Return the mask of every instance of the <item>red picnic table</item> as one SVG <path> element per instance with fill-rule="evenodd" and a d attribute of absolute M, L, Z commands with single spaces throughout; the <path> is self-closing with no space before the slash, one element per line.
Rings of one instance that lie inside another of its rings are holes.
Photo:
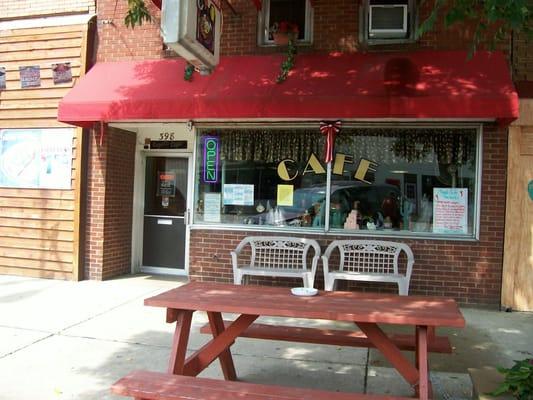
<path fill-rule="evenodd" d="M 230 381 L 237 380 L 230 347 L 239 336 L 258 338 L 353 346 L 376 347 L 409 384 L 413 387 L 418 398 L 426 400 L 432 396 L 428 370 L 428 351 L 452 352 L 447 337 L 435 336 L 435 327 L 465 327 L 465 321 L 454 299 L 422 296 L 405 296 L 371 293 L 347 292 L 320 292 L 314 297 L 293 296 L 289 288 L 257 286 L 243 286 L 215 283 L 193 282 L 144 300 L 146 305 L 167 308 L 167 322 L 177 322 L 169 362 L 168 373 L 177 375 L 196 376 L 215 360 L 219 358 L 225 379 Z M 315 328 L 289 327 L 253 324 L 259 316 L 283 317 L 353 322 L 361 331 L 324 330 Z M 201 330 L 213 333 L 213 339 L 186 359 L 186 352 L 190 331 L 193 311 L 206 311 L 210 325 Z M 385 333 L 378 324 L 403 325 L 414 326 L 414 335 L 393 335 Z M 415 350 L 415 363 L 410 362 L 400 350 Z M 240 315 L 233 321 L 224 321 L 221 313 L 231 313 Z"/>

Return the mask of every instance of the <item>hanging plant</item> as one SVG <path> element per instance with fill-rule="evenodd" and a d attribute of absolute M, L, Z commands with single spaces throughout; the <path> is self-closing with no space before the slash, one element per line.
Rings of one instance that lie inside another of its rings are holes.
<path fill-rule="evenodd" d="M 293 39 L 289 39 L 287 47 L 286 59 L 282 63 L 280 67 L 280 72 L 276 80 L 277 83 L 281 83 L 286 80 L 290 71 L 293 67 L 296 53 L 296 47 Z"/>
<path fill-rule="evenodd" d="M 287 21 L 275 22 L 269 30 L 276 45 L 281 46 L 287 46 L 286 58 L 282 63 L 280 67 L 280 72 L 276 80 L 277 83 L 282 83 L 287 79 L 289 71 L 293 68 L 296 51 L 295 43 L 298 37 L 299 30 L 298 25 Z"/>
<path fill-rule="evenodd" d="M 187 63 L 187 64 L 184 71 L 184 80 L 187 81 L 191 82 L 193 77 L 193 74 L 195 70 L 193 65 L 189 63 Z"/>

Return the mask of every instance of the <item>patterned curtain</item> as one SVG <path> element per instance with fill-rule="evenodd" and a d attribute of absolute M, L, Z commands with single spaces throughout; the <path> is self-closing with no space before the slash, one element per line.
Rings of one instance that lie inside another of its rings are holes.
<path fill-rule="evenodd" d="M 324 145 L 324 139 L 317 128 L 315 132 L 307 130 L 224 130 L 220 133 L 221 141 L 221 159 L 228 161 L 262 161 L 272 163 L 276 163 L 284 159 L 290 158 L 298 162 L 305 162 L 313 151 L 321 159 Z"/>
<path fill-rule="evenodd" d="M 337 150 L 352 155 L 355 160 L 365 158 L 380 163 L 393 164 L 397 162 L 437 162 L 443 164 L 465 165 L 474 162 L 476 151 L 476 129 L 469 129 L 361 128 L 343 128 L 335 141 Z M 221 159 L 228 161 L 260 161 L 274 163 L 289 158 L 299 162 L 305 162 L 311 153 L 315 153 L 319 159 L 323 158 L 325 137 L 319 133 L 318 126 L 316 130 L 279 129 L 275 130 L 259 129 L 250 129 L 218 130 L 221 140 Z"/>
<path fill-rule="evenodd" d="M 398 162 L 436 162 L 446 164 L 464 165 L 475 161 L 476 145 L 476 129 L 471 129 L 350 129 L 342 132 L 337 138 L 337 143 L 342 145 L 344 151 L 354 155 L 354 159 L 365 158 L 381 163 L 392 164 Z"/>

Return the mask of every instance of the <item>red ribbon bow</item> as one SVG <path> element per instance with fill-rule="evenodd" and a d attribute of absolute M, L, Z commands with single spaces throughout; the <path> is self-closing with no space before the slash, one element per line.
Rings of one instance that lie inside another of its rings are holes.
<path fill-rule="evenodd" d="M 340 132 L 342 122 L 339 120 L 334 122 L 328 121 L 324 121 L 320 122 L 320 129 L 321 133 L 326 135 L 325 152 L 324 158 L 326 163 L 332 162 L 333 158 L 333 154 L 336 135 Z"/>

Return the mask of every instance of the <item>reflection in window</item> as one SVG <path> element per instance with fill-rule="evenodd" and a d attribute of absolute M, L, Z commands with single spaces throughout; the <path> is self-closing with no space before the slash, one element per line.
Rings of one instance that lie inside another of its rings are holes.
<path fill-rule="evenodd" d="M 334 161 L 331 188 L 330 227 L 345 230 L 371 230 L 425 232 L 455 234 L 473 234 L 476 170 L 476 145 L 477 131 L 472 129 L 353 129 L 343 131 L 336 141 L 336 157 Z"/>
<path fill-rule="evenodd" d="M 199 137 L 197 154 L 195 223 L 245 224 L 353 233 L 416 234 L 447 234 L 457 236 L 472 236 L 474 232 L 476 209 L 477 171 L 477 129 L 381 128 L 344 128 L 337 137 L 334 158 L 330 167 L 330 191 L 327 190 L 328 166 L 323 162 L 324 138 L 316 129 L 225 129 L 202 132 Z M 205 182 L 206 168 L 211 168 L 203 147 L 205 137 L 215 137 L 218 142 L 217 153 L 217 176 L 215 181 Z"/>
<path fill-rule="evenodd" d="M 215 132 L 206 132 L 202 137 L 217 137 L 219 141 L 220 175 L 216 182 L 206 182 L 203 178 L 206 165 L 203 159 L 205 152 L 201 147 L 198 152 L 198 160 L 195 222 L 219 222 L 229 224 L 263 225 L 291 227 L 324 228 L 324 201 L 326 194 L 326 169 L 320 162 L 317 155 L 322 152 L 323 138 L 319 132 L 302 130 L 219 130 Z M 203 146 L 203 140 L 199 139 L 199 147 Z"/>

